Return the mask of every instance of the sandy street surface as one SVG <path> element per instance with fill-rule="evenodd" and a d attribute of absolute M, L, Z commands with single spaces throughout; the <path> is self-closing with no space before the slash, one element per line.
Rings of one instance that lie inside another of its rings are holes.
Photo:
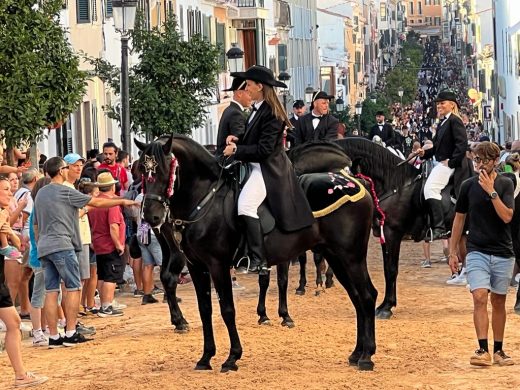
<path fill-rule="evenodd" d="M 202 331 L 192 284 L 179 286 L 179 295 L 183 298 L 182 308 L 192 328 L 188 334 L 174 334 L 170 325 L 166 304 L 140 306 L 140 300 L 129 295 L 121 295 L 117 300 L 128 305 L 124 317 L 108 319 L 88 317 L 84 322 L 97 328 L 95 340 L 75 348 L 52 350 L 31 347 L 29 340 L 24 341 L 23 353 L 27 368 L 50 377 L 49 382 L 38 389 L 161 389 L 454 389 L 520 389 L 520 316 L 513 314 L 514 294 L 512 288 L 507 299 L 508 319 L 504 348 L 519 364 L 509 367 L 476 368 L 469 365 L 469 357 L 476 348 L 472 319 L 471 296 L 465 287 L 445 285 L 449 273 L 446 263 L 435 263 L 431 269 L 422 269 L 418 266 L 422 256 L 421 245 L 405 241 L 402 251 L 398 284 L 398 305 L 392 320 L 376 322 L 377 351 L 374 357 L 375 372 L 360 372 L 347 364 L 346 359 L 355 344 L 355 313 L 347 294 L 339 284 L 319 296 L 314 295 L 314 265 L 308 267 L 308 290 L 305 296 L 293 295 L 297 284 L 298 266 L 290 267 L 289 311 L 296 324 L 294 329 L 281 328 L 277 315 L 277 292 L 275 278 L 271 279 L 271 289 L 268 295 L 268 314 L 273 321 L 273 326 L 257 326 L 256 306 L 258 289 L 255 276 L 239 275 L 239 282 L 247 289 L 235 292 L 238 328 L 244 350 L 238 372 L 220 374 L 220 366 L 227 357 L 229 346 L 227 333 L 214 298 L 214 324 L 218 353 L 212 361 L 214 370 L 210 372 L 198 372 L 193 369 L 202 352 Z M 371 277 L 379 293 L 378 304 L 382 300 L 384 284 L 381 257 L 378 242 L 374 239 L 370 243 L 369 260 Z M 0 357 L 0 389 L 11 388 L 13 376 L 5 352 Z M 434 243 L 432 259 L 438 258 L 441 253 L 440 244 Z"/>

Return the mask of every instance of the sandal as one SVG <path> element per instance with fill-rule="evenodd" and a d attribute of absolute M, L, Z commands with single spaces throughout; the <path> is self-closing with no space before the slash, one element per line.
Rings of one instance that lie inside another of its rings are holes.
<path fill-rule="evenodd" d="M 181 275 L 179 278 L 179 282 L 178 283 L 182 285 L 183 284 L 187 284 L 193 281 L 190 275 L 188 274 L 185 275 Z"/>
<path fill-rule="evenodd" d="M 20 388 L 36 386 L 45 382 L 49 379 L 48 378 L 44 376 L 38 376 L 31 372 L 26 372 L 26 373 L 23 378 L 17 378 L 16 377 L 14 386 L 17 388 Z"/>

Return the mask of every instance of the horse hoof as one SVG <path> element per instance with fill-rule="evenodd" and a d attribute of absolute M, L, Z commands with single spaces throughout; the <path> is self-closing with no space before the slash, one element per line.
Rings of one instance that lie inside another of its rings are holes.
<path fill-rule="evenodd" d="M 514 306 L 514 310 L 515 314 L 520 315 L 520 303 L 519 303 Z"/>
<path fill-rule="evenodd" d="M 259 320 L 258 323 L 259 325 L 266 326 L 271 326 L 272 324 L 270 320 L 271 319 L 267 319 L 265 320 Z"/>
<path fill-rule="evenodd" d="M 300 295 L 301 296 L 305 295 L 305 291 L 306 290 L 302 289 L 303 290 L 297 289 L 295 293 L 296 295 Z"/>
<path fill-rule="evenodd" d="M 328 288 L 326 289 L 334 287 L 334 282 L 327 283 L 326 281 L 325 286 L 325 288 Z"/>
<path fill-rule="evenodd" d="M 181 334 L 185 334 L 189 332 L 189 327 L 177 327 L 174 329 L 174 333 Z"/>
<path fill-rule="evenodd" d="M 348 359 L 349 366 L 358 366 L 358 363 L 361 357 L 361 353 L 358 353 L 354 351 L 348 358 Z"/>
<path fill-rule="evenodd" d="M 226 363 L 224 364 L 223 364 L 220 372 L 222 373 L 226 373 L 230 371 L 238 371 L 238 366 L 234 363 Z"/>
<path fill-rule="evenodd" d="M 371 361 L 360 361 L 362 360 L 358 361 L 358 369 L 361 371 L 373 371 L 374 367 L 374 363 Z"/>
<path fill-rule="evenodd" d="M 197 363 L 196 367 L 195 365 L 195 370 L 201 371 L 208 370 L 212 370 L 212 368 L 210 364 L 205 364 Z"/>
<path fill-rule="evenodd" d="M 391 310 L 379 309 L 377 310 L 376 311 L 376 318 L 381 319 L 390 319 L 393 315 L 392 311 Z"/>
<path fill-rule="evenodd" d="M 295 323 L 292 321 L 287 321 L 283 320 L 281 324 L 283 327 L 287 327 L 287 328 L 291 329 L 295 327 Z"/>

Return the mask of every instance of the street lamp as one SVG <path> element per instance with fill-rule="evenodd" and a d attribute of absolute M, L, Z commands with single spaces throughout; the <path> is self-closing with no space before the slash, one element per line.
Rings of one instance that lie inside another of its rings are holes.
<path fill-rule="evenodd" d="M 305 90 L 305 100 L 306 104 L 310 105 L 311 101 L 312 103 L 312 98 L 314 93 L 314 89 L 309 84 L 308 86 Z"/>
<path fill-rule="evenodd" d="M 231 45 L 232 47 L 226 52 L 226 56 L 228 59 L 229 68 L 230 72 L 239 72 L 243 71 L 243 62 L 244 52 L 238 47 L 237 43 L 232 43 Z"/>
<path fill-rule="evenodd" d="M 131 154 L 130 112 L 129 105 L 129 84 L 128 61 L 128 45 L 129 37 L 128 32 L 134 29 L 135 20 L 137 5 L 137 0 L 112 0 L 114 23 L 115 29 L 121 33 L 121 85 L 120 89 L 121 99 L 121 139 L 124 150 Z"/>
<path fill-rule="evenodd" d="M 402 119 L 403 111 L 403 105 L 402 100 L 404 92 L 403 88 L 401 87 L 399 87 L 398 92 L 397 90 L 398 94 L 398 95 L 400 98 L 401 115 L 401 119 Z"/>
<path fill-rule="evenodd" d="M 290 74 L 284 71 L 283 71 L 279 74 L 278 79 L 281 81 L 286 84 L 287 87 L 283 90 L 282 95 L 283 93 L 283 98 L 284 108 L 287 113 L 287 97 L 289 88 L 289 84 L 291 76 Z"/>
<path fill-rule="evenodd" d="M 358 101 L 355 106 L 355 112 L 357 116 L 358 131 L 358 135 L 361 135 L 360 124 L 360 117 L 362 113 L 362 106 L 361 102 Z"/>
<path fill-rule="evenodd" d="M 343 111 L 345 107 L 344 105 L 344 101 L 340 96 L 337 100 L 336 98 L 336 111 L 339 112 Z"/>
<path fill-rule="evenodd" d="M 378 103 L 377 102 L 377 97 L 375 93 L 372 93 L 370 96 L 370 101 L 374 104 Z"/>

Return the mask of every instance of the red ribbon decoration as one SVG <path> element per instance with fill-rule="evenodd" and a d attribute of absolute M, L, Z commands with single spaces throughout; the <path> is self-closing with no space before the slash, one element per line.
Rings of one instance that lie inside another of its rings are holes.
<path fill-rule="evenodd" d="M 384 227 L 385 219 L 386 217 L 384 212 L 381 208 L 379 202 L 375 189 L 375 186 L 373 180 L 368 176 L 366 176 L 362 174 L 356 174 L 355 177 L 360 178 L 366 181 L 370 184 L 370 191 L 373 198 L 376 209 L 380 215 L 380 244 L 385 244 Z"/>

